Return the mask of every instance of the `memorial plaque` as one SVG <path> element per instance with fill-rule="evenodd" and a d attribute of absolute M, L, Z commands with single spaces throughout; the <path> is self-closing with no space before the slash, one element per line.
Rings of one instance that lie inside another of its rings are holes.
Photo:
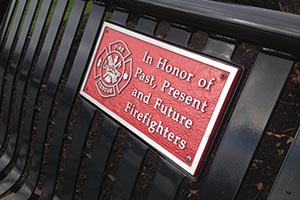
<path fill-rule="evenodd" d="M 109 115 L 129 129 L 141 139 L 192 175 L 196 174 L 203 160 L 237 83 L 241 72 L 239 68 L 230 65 L 174 46 L 110 23 L 104 22 L 102 29 L 88 68 L 80 93 L 83 96 Z"/>

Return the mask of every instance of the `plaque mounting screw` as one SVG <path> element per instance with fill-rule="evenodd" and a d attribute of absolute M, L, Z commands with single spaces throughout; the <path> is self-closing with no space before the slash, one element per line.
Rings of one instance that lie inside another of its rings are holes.
<path fill-rule="evenodd" d="M 220 78 L 223 80 L 227 78 L 227 75 L 225 74 L 221 74 Z"/>
<path fill-rule="evenodd" d="M 192 157 L 191 156 L 187 156 L 186 159 L 186 161 L 190 163 L 191 161 L 192 163 Z"/>

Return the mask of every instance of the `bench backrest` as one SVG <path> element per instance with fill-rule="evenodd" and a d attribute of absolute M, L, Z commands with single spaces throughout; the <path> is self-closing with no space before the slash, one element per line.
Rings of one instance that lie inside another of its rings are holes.
<path fill-rule="evenodd" d="M 236 198 L 256 150 L 269 123 L 274 109 L 292 69 L 300 54 L 300 17 L 283 13 L 256 8 L 207 1 L 193 0 L 180 1 L 176 0 L 155 0 L 85 1 L 49 0 L 45 1 L 33 0 L 23 1 L 11 0 L 1 25 L 0 76 L 0 93 L 1 111 L 0 134 L 1 155 L 0 160 L 0 195 L 9 195 L 13 199 L 29 199 L 29 197 L 71 199 L 182 199 L 187 196 L 201 200 L 227 200 Z M 116 121 L 97 108 L 79 94 L 80 89 L 102 24 L 104 20 L 198 53 L 242 67 L 244 74 L 219 129 L 215 140 L 199 177 L 193 179 Z M 300 196 L 299 192 L 294 186 L 300 183 L 299 177 L 287 192 L 280 191 L 287 180 L 281 180 L 299 158 L 294 152 L 299 152 L 299 142 L 296 138 L 294 143 L 270 196 L 270 199 L 285 199 L 277 193 L 296 199 Z M 291 169 L 299 175 L 299 167 Z"/>

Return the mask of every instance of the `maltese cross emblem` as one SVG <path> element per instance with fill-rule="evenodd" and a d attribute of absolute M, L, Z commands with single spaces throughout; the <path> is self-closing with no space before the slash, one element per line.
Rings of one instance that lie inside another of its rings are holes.
<path fill-rule="evenodd" d="M 127 86 L 130 81 L 132 74 L 132 58 L 129 58 L 131 53 L 125 42 L 121 40 L 119 40 L 109 44 L 107 48 L 106 46 L 96 57 L 96 62 L 94 65 L 94 77 L 96 86 L 99 93 L 102 97 L 112 97 L 122 92 L 123 89 Z"/>

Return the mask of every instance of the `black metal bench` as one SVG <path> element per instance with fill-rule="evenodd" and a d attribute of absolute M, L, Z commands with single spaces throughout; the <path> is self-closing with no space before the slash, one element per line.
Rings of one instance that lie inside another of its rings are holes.
<path fill-rule="evenodd" d="M 1 119 L 0 124 L 0 196 L 4 198 L 21 199 L 190 199 L 228 200 L 236 198 L 249 166 L 292 69 L 299 59 L 300 51 L 300 17 L 261 9 L 206 1 L 151 0 L 89 1 L 76 0 L 70 2 L 66 0 L 52 1 L 26 0 L 11 0 L 1 25 L 0 78 Z M 197 178 L 192 178 L 137 137 L 81 96 L 79 92 L 99 31 L 104 20 L 106 20 L 152 37 L 159 36 L 160 40 L 243 67 L 244 73 L 242 80 L 221 125 L 201 173 Z M 300 159 L 299 130 L 268 198 L 269 199 L 299 199 L 300 169 L 297 164 Z M 237 51 L 243 54 L 242 58 L 234 59 Z M 5 13 L 1 10 L 0 20 Z M 197 191 L 193 196 L 192 189 Z"/>

